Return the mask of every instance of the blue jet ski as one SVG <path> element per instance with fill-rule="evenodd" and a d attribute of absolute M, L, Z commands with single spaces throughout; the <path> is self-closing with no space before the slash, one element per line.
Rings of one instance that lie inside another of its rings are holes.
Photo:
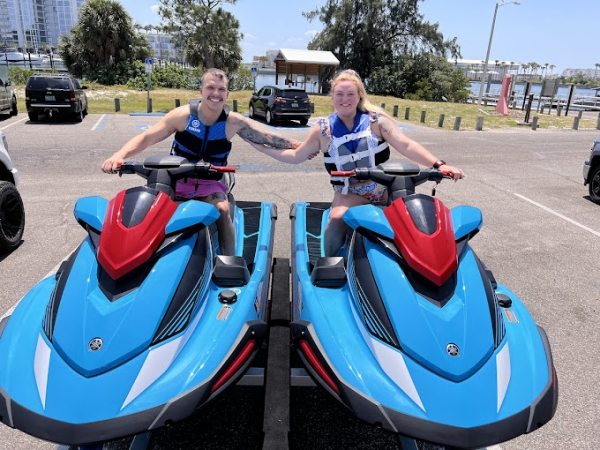
<path fill-rule="evenodd" d="M 176 179 L 212 177 L 233 167 L 215 167 L 203 162 L 193 163 L 176 156 L 148 157 L 144 163 L 128 162 L 121 165 L 120 174 L 137 174 L 147 179 L 146 185 L 121 191 L 111 201 L 98 197 L 86 197 L 75 202 L 74 217 L 89 233 L 85 240 L 52 276 L 47 277 L 26 294 L 11 315 L 0 320 L 0 419 L 7 425 L 41 439 L 80 448 L 98 448 L 95 444 L 127 436 L 143 435 L 166 424 L 184 419 L 239 379 L 252 361 L 268 332 L 267 310 L 276 208 L 273 203 L 237 202 L 229 195 L 236 236 L 236 256 L 220 255 L 215 223 L 220 214 L 212 204 L 174 197 Z M 227 174 L 230 188 L 234 183 L 233 174 Z"/>
<path fill-rule="evenodd" d="M 295 203 L 292 207 L 292 340 L 303 364 L 312 378 L 360 419 L 399 434 L 402 442 L 418 440 L 454 448 L 479 448 L 499 443 L 536 430 L 551 420 L 557 407 L 558 385 L 548 338 L 515 294 L 497 282 L 468 244 L 482 226 L 482 212 L 475 207 L 459 206 L 450 210 L 437 197 L 416 193 L 415 187 L 428 180 L 440 182 L 444 176 L 440 170 L 419 168 L 416 164 L 404 162 L 334 174 L 365 180 L 369 179 L 388 186 L 389 200 L 385 205 L 367 205 L 350 208 L 343 218 L 350 227 L 343 256 L 323 257 L 323 234 L 329 215 L 329 203 Z"/>

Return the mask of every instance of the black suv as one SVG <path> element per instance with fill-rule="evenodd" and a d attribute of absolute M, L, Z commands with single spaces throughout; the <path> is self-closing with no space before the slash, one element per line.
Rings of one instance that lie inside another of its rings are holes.
<path fill-rule="evenodd" d="M 264 117 L 267 123 L 271 124 L 278 120 L 288 119 L 293 120 L 299 120 L 302 125 L 306 125 L 311 115 L 311 102 L 307 94 L 303 89 L 291 87 L 264 86 L 257 93 L 253 93 L 249 105 L 249 117 L 261 116 Z"/>
<path fill-rule="evenodd" d="M 589 156 L 584 163 L 583 170 L 584 186 L 589 184 L 589 195 L 591 200 L 600 205 L 600 138 L 597 138 L 594 142 Z"/>
<path fill-rule="evenodd" d="M 38 121 L 40 113 L 48 116 L 68 114 L 73 116 L 76 121 L 81 122 L 83 118 L 88 112 L 88 104 L 87 97 L 83 89 L 87 89 L 87 86 L 81 86 L 77 80 L 72 76 L 59 74 L 35 74 L 29 77 L 25 89 L 25 94 L 26 106 L 29 118 L 33 122 Z"/>

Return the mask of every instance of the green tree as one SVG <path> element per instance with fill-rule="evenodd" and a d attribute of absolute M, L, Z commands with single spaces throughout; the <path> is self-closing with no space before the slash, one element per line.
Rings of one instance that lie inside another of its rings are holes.
<path fill-rule="evenodd" d="M 240 66 L 238 70 L 231 74 L 229 82 L 229 88 L 231 91 L 252 90 L 254 89 L 254 78 L 250 68 L 244 66 Z"/>
<path fill-rule="evenodd" d="M 396 65 L 376 68 L 367 80 L 367 86 L 369 93 L 380 95 L 390 95 L 402 98 L 406 97 L 411 99 L 440 101 L 447 100 L 458 102 L 464 101 L 470 93 L 468 88 L 470 83 L 461 70 L 454 68 L 452 64 L 442 57 L 429 54 L 423 54 L 414 56 L 408 55 L 400 59 Z"/>
<path fill-rule="evenodd" d="M 89 71 L 93 71 L 137 59 L 144 59 L 152 54 L 146 37 L 136 31 L 134 23 L 119 1 L 110 0 L 88 0 L 80 10 L 78 23 L 71 30 L 70 37 L 64 35 L 60 37 L 59 52 L 69 70 L 74 73 L 83 75 Z"/>
<path fill-rule="evenodd" d="M 186 59 L 190 64 L 204 68 L 218 68 L 228 72 L 233 72 L 239 67 L 242 57 L 240 43 L 244 35 L 239 31 L 240 26 L 239 21 L 230 13 L 217 6 L 222 3 L 228 3 L 235 4 L 237 0 L 160 0 L 159 13 L 162 17 L 163 31 L 172 35 L 172 40 L 176 47 L 185 49 Z"/>
<path fill-rule="evenodd" d="M 317 19 L 323 23 L 323 30 L 315 36 L 309 45 L 309 49 L 332 51 L 340 61 L 341 68 L 353 68 L 364 78 L 369 77 L 374 69 L 393 65 L 400 56 L 406 54 L 432 53 L 441 56 L 461 57 L 456 38 L 445 41 L 443 35 L 438 29 L 439 23 L 434 24 L 424 21 L 424 17 L 418 11 L 418 5 L 422 0 L 327 0 L 324 6 L 302 14 L 310 21 Z"/>

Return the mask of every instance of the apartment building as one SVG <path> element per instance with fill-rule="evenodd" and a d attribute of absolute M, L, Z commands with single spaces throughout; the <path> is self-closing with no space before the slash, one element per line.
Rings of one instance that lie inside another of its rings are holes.
<path fill-rule="evenodd" d="M 78 10 L 83 4 L 85 0 L 0 0 L 0 50 L 16 50 L 36 52 L 48 47 L 57 48 L 61 34 L 69 34 L 70 30 L 78 21 Z"/>

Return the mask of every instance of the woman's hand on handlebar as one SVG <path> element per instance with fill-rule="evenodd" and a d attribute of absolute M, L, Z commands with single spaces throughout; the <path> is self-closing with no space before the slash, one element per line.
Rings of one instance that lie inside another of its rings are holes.
<path fill-rule="evenodd" d="M 455 181 L 466 177 L 466 176 L 462 170 L 455 167 L 444 164 L 440 166 L 439 165 L 439 170 L 441 170 L 445 178 L 446 177 L 451 178 Z"/>
<path fill-rule="evenodd" d="M 114 155 L 104 161 L 101 166 L 101 170 L 106 173 L 111 174 L 119 173 L 119 170 L 124 161 L 121 157 Z"/>

